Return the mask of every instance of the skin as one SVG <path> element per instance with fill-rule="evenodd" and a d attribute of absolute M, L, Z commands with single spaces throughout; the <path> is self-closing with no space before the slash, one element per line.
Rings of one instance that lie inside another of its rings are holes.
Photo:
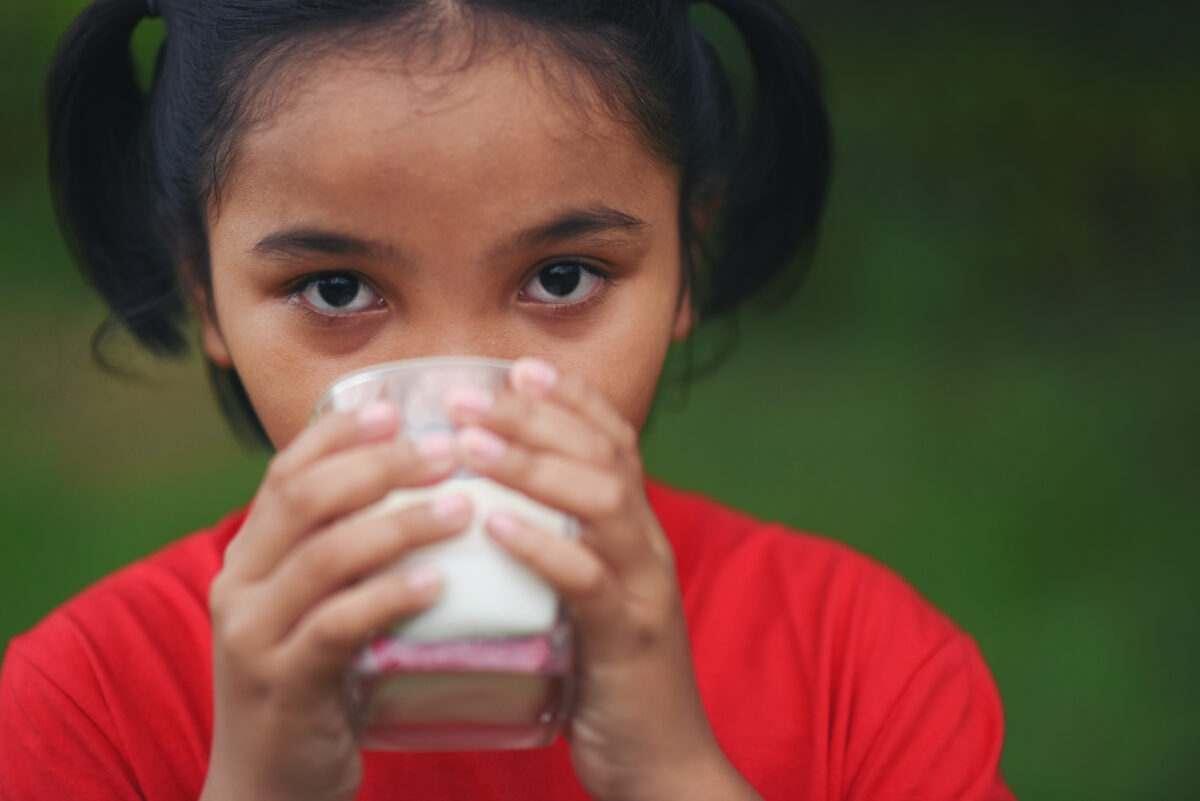
<path fill-rule="evenodd" d="M 458 533 L 470 517 L 466 501 L 418 507 L 362 520 L 352 516 L 394 488 L 432 483 L 464 465 L 581 519 L 581 541 L 563 541 L 504 514 L 488 519 L 490 535 L 563 594 L 577 627 L 580 694 L 566 733 L 578 777 L 594 799 L 756 798 L 717 747 L 698 696 L 669 545 L 644 495 L 637 435 L 647 415 L 669 342 L 686 335 L 693 317 L 686 293 L 681 295 L 677 176 L 597 103 L 567 95 L 518 52 L 497 50 L 463 68 L 407 70 L 376 56 L 341 57 L 304 68 L 278 110 L 241 137 L 234 171 L 210 217 L 211 286 L 195 290 L 207 354 L 216 364 L 235 367 L 277 452 L 210 593 L 214 628 L 215 727 L 204 799 L 349 799 L 361 781 L 361 760 L 341 694 L 341 674 L 368 632 L 419 612 L 437 597 L 438 576 L 379 571 L 415 547 Z M 370 364 L 437 353 L 520 359 L 509 389 L 494 396 L 462 392 L 453 403 L 460 433 L 416 447 L 394 436 L 401 422 L 382 404 L 307 424 L 318 396 L 340 374 Z M 546 294 L 537 271 L 563 262 L 587 265 L 611 277 L 576 304 Z M 319 312 L 320 294 L 302 281 L 330 270 L 362 279 L 361 309 Z"/>

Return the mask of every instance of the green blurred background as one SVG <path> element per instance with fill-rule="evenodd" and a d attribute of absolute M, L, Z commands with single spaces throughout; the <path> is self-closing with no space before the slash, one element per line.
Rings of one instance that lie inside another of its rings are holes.
<path fill-rule="evenodd" d="M 799 295 L 773 314 L 751 307 L 733 328 L 714 328 L 697 343 L 702 356 L 736 333 L 737 350 L 721 369 L 686 388 L 668 379 L 644 445 L 650 472 L 767 517 L 846 541 L 894 568 L 977 638 L 996 676 L 1008 714 L 1004 772 L 1022 799 L 1188 799 L 1200 793 L 1197 679 L 1200 669 L 1199 593 L 1192 574 L 1200 561 L 1200 314 L 1200 69 L 1198 4 L 1018 3 L 990 10 L 912 2 L 886 7 L 846 1 L 796 5 L 825 61 L 838 153 L 834 190 L 817 263 Z M 249 499 L 266 460 L 237 446 L 218 417 L 198 361 L 155 364 L 118 339 L 113 358 L 141 377 L 122 381 L 106 376 L 91 363 L 88 337 L 104 314 L 70 264 L 51 218 L 44 183 L 38 92 L 54 42 L 81 2 L 8 3 L 0 14 L 0 151 L 2 268 L 8 311 L 0 316 L 0 473 L 0 642 L 5 642 L 82 586 Z M 151 46 L 157 33 L 150 23 L 138 41 Z"/>

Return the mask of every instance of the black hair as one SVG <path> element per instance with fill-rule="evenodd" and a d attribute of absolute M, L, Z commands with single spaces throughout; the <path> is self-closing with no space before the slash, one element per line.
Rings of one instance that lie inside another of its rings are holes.
<path fill-rule="evenodd" d="M 753 63 L 755 88 L 745 113 L 741 115 L 725 68 L 713 44 L 697 30 L 682 0 L 157 0 L 94 0 L 69 27 L 54 57 L 46 86 L 50 177 L 56 212 L 78 264 L 112 310 L 108 326 L 123 326 L 154 353 L 177 354 L 186 350 L 186 280 L 208 282 L 207 207 L 216 200 L 233 162 L 238 133 L 268 105 L 271 83 L 315 53 L 360 42 L 399 46 L 441 30 L 451 9 L 454 19 L 499 25 L 548 45 L 579 66 L 614 111 L 630 123 L 651 152 L 680 171 L 680 251 L 701 321 L 724 314 L 768 283 L 804 274 L 828 188 L 830 155 L 829 127 L 814 54 L 795 22 L 775 0 L 709 0 L 738 29 Z M 224 412 L 240 434 L 270 445 L 236 373 L 210 364 L 210 373 Z M 155 8 L 167 27 L 148 91 L 139 86 L 130 46 L 133 30 Z M 712 222 L 709 244 L 700 260 L 698 221 Z"/>

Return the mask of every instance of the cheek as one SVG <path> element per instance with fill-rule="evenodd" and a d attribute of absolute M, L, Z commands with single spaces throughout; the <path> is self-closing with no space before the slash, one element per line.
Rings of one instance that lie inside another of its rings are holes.
<path fill-rule="evenodd" d="M 245 388 L 260 421 L 276 448 L 281 448 L 293 439 L 308 423 L 313 407 L 329 381 L 312 370 L 305 369 L 305 364 L 279 342 L 268 339 L 258 339 L 253 347 L 244 349 L 241 354 L 234 350 L 234 362 L 237 366 Z"/>
<path fill-rule="evenodd" d="M 286 321 L 277 308 L 268 308 L 246 288 L 220 279 L 226 277 L 218 270 L 214 270 L 213 283 L 214 301 L 223 340 L 257 416 L 275 448 L 282 448 L 307 425 L 312 409 L 324 388 L 334 376 L 325 377 L 293 342 L 286 327 Z"/>
<path fill-rule="evenodd" d="M 666 302 L 674 297 L 674 290 L 665 286 L 649 298 L 654 302 L 642 304 L 624 327 L 601 339 L 600 347 L 590 351 L 587 357 L 573 363 L 550 356 L 548 360 L 557 361 L 563 369 L 575 372 L 605 396 L 618 412 L 640 431 L 647 417 L 654 398 L 669 344 L 674 302 Z"/>
<path fill-rule="evenodd" d="M 666 351 L 665 344 L 661 349 L 637 354 L 637 358 L 622 358 L 614 367 L 608 387 L 601 386 L 601 390 L 613 403 L 621 414 L 640 432 L 649 413 L 656 391 Z"/>

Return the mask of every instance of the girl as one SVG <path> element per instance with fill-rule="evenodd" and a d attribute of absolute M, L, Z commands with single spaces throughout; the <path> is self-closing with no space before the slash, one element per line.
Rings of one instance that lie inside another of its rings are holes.
<path fill-rule="evenodd" d="M 782 530 L 642 478 L 637 444 L 669 343 L 782 274 L 812 239 L 827 185 L 827 123 L 807 45 L 774 0 L 719 0 L 713 4 L 739 29 L 754 59 L 757 86 L 748 122 L 740 125 L 719 59 L 677 0 L 114 0 L 95 0 L 65 34 L 48 82 L 52 180 L 61 217 L 83 267 L 122 324 L 155 351 L 180 351 L 184 308 L 193 307 L 223 407 L 239 429 L 277 449 L 251 506 L 88 589 L 8 648 L 0 693 L 0 793 L 4 798 L 295 799 L 1010 799 L 997 769 L 1003 722 L 994 685 L 972 641 L 891 574 L 839 545 Z M 342 674 L 369 632 L 419 613 L 438 597 L 439 575 L 380 570 L 414 548 L 460 532 L 471 511 L 463 497 L 370 518 L 353 514 L 398 487 L 432 483 L 465 466 L 580 519 L 580 541 L 561 541 L 510 515 L 489 518 L 488 533 L 565 597 L 578 632 L 579 693 L 565 738 L 547 750 L 426 755 L 360 752 L 342 697 Z M 460 393 L 454 408 L 460 433 L 415 447 L 394 436 L 401 423 L 387 405 L 307 422 L 318 395 L 338 375 L 370 364 L 436 353 L 521 358 L 505 393 Z M 149 93 L 139 91 L 129 59 L 129 35 L 146 14 L 162 14 L 167 30 Z M 719 246 L 702 262 L 701 236 L 713 225 Z"/>

